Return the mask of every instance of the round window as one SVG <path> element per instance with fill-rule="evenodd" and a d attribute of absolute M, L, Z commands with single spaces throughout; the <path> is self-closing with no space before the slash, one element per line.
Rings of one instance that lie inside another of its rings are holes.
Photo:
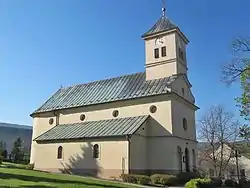
<path fill-rule="evenodd" d="M 83 121 L 85 120 L 85 115 L 83 114 L 80 115 L 80 120 Z"/>
<path fill-rule="evenodd" d="M 155 113 L 157 111 L 157 107 L 155 105 L 151 105 L 153 106 L 150 106 L 150 111 L 151 113 Z"/>
<path fill-rule="evenodd" d="M 54 119 L 52 118 L 49 119 L 49 124 L 52 125 L 54 121 Z"/>
<path fill-rule="evenodd" d="M 118 110 L 114 110 L 113 113 L 113 117 L 117 117 L 119 115 L 119 111 Z"/>

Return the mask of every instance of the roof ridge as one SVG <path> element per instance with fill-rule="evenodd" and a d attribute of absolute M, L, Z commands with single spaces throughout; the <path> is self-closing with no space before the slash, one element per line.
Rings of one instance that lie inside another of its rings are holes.
<path fill-rule="evenodd" d="M 84 83 L 78 84 L 72 84 L 72 85 L 60 88 L 61 90 L 68 89 L 72 87 L 83 86 L 83 85 L 92 84 L 102 81 L 107 81 L 113 79 L 118 79 L 120 78 L 134 75 L 141 74 L 145 73 L 145 71 L 141 72 L 139 72 L 127 74 L 122 75 L 108 78 L 105 78 L 100 80 L 96 80 Z"/>

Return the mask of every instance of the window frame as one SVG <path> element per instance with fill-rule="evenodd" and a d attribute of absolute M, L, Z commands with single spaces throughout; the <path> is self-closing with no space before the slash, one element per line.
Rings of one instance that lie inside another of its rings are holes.
<path fill-rule="evenodd" d="M 155 48 L 154 51 L 154 58 L 156 59 L 160 58 L 160 55 L 159 48 Z"/>
<path fill-rule="evenodd" d="M 100 156 L 100 148 L 98 144 L 94 144 L 93 148 L 93 152 L 92 156 L 94 159 L 98 159 Z"/>
<path fill-rule="evenodd" d="M 58 160 L 62 160 L 63 158 L 63 147 L 61 146 L 59 146 L 57 150 L 57 158 Z"/>
<path fill-rule="evenodd" d="M 162 57 L 166 57 L 167 56 L 166 53 L 166 46 L 162 46 L 164 47 L 161 47 L 161 55 Z"/>

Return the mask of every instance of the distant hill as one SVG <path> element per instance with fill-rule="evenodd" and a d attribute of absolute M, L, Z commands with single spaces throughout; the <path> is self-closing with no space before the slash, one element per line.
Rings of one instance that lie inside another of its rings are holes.
<path fill-rule="evenodd" d="M 23 129 L 32 129 L 32 126 L 24 125 L 15 124 L 9 123 L 0 122 L 0 127 L 14 128 Z"/>
<path fill-rule="evenodd" d="M 0 122 L 0 141 L 1 141 L 5 142 L 6 146 L 7 153 L 9 154 L 11 152 L 14 143 L 17 138 L 20 137 L 23 142 L 23 145 L 26 151 L 29 152 L 30 150 L 32 139 L 32 126 L 22 125 L 7 123 Z"/>

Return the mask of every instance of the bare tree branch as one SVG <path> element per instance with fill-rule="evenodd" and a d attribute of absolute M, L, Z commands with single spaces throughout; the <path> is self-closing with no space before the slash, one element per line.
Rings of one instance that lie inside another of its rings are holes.
<path fill-rule="evenodd" d="M 227 153 L 225 153 L 225 149 L 230 150 L 229 152 L 230 154 L 232 149 L 232 152 L 239 135 L 239 125 L 240 125 L 238 121 L 234 119 L 234 115 L 226 110 L 221 106 L 216 106 L 209 109 L 208 111 L 204 116 L 199 122 L 199 136 L 200 140 L 206 143 L 206 147 L 202 148 L 199 152 L 200 160 L 205 161 L 212 166 L 217 176 L 221 177 L 224 171 L 228 168 L 232 155 Z"/>

